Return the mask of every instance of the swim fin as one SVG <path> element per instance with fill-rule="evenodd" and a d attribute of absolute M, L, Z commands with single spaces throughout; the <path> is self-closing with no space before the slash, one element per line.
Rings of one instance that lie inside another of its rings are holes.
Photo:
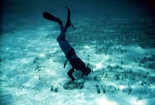
<path fill-rule="evenodd" d="M 68 7 L 64 7 L 67 8 L 68 13 L 67 17 L 67 21 L 65 26 L 69 27 L 71 26 L 74 27 L 72 28 L 76 30 L 76 29 L 71 22 L 70 17 L 71 13 L 69 8 Z"/>
<path fill-rule="evenodd" d="M 45 19 L 57 22 L 60 24 L 62 24 L 62 20 L 59 18 L 58 18 L 47 12 L 45 12 L 44 11 L 43 16 Z"/>

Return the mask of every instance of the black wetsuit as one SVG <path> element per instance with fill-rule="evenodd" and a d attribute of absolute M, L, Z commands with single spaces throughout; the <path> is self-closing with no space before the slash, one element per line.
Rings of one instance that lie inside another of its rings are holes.
<path fill-rule="evenodd" d="M 84 68 L 85 68 L 85 64 L 80 58 L 76 56 L 76 54 L 74 50 L 68 42 L 65 37 L 65 34 L 68 28 L 68 27 L 72 26 L 75 29 L 73 25 L 71 24 L 70 19 L 70 12 L 69 8 L 66 7 L 68 12 L 66 25 L 64 27 L 62 21 L 58 18 L 54 16 L 49 13 L 45 12 L 43 13 L 43 17 L 49 20 L 54 21 L 59 23 L 60 27 L 60 34 L 57 38 L 57 40 L 59 44 L 60 47 L 66 56 L 66 57 L 72 66 L 73 68 L 68 71 L 68 73 L 67 73 L 70 78 L 74 81 L 75 79 L 72 74 L 74 71 L 79 70 L 83 72 Z"/>
<path fill-rule="evenodd" d="M 67 73 L 70 78 L 74 81 L 75 79 L 72 74 L 74 71 L 79 70 L 82 72 L 84 71 L 82 71 L 85 67 L 85 63 L 78 57 L 77 56 L 73 48 L 72 49 L 68 54 L 67 52 L 66 57 L 69 61 L 73 68 L 68 71 L 68 73 Z"/>

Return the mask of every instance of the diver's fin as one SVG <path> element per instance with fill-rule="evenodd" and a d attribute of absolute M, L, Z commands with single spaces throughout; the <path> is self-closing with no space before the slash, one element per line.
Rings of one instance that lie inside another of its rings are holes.
<path fill-rule="evenodd" d="M 71 13 L 69 8 L 68 7 L 64 7 L 67 8 L 68 13 L 67 17 L 67 21 L 65 26 L 69 27 L 71 26 L 74 27 L 72 28 L 76 30 L 76 29 L 71 22 L 70 17 Z"/>
<path fill-rule="evenodd" d="M 43 16 L 45 19 L 57 22 L 60 24 L 62 24 L 62 20 L 59 18 L 58 18 L 47 12 L 45 12 L 44 11 Z"/>

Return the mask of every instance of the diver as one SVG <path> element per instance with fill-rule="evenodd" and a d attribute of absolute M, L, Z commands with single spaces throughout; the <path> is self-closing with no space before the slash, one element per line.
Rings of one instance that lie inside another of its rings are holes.
<path fill-rule="evenodd" d="M 67 72 L 68 76 L 72 79 L 73 82 L 75 80 L 74 75 L 73 77 L 72 73 L 78 70 L 80 70 L 82 73 L 82 78 L 85 75 L 89 76 L 88 75 L 91 71 L 90 66 L 89 68 L 87 64 L 87 67 L 84 62 L 77 56 L 75 51 L 66 39 L 65 36 L 65 34 L 68 28 L 72 26 L 75 29 L 71 22 L 70 17 L 71 13 L 69 8 L 68 7 L 64 7 L 66 8 L 68 13 L 67 17 L 67 21 L 64 27 L 63 24 L 63 23 L 61 19 L 56 17 L 49 13 L 48 12 L 44 12 L 43 15 L 44 18 L 49 20 L 52 21 L 57 22 L 60 26 L 60 34 L 57 38 L 57 40 L 61 49 L 64 53 L 67 59 L 64 65 L 64 69 L 67 62 L 68 61 L 69 61 L 72 67 L 68 72 L 68 74 Z"/>

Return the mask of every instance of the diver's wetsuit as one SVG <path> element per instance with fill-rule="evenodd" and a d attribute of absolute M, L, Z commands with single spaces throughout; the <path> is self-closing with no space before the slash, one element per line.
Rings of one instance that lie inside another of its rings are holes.
<path fill-rule="evenodd" d="M 67 17 L 67 21 L 65 27 L 63 25 L 61 19 L 58 18 L 47 12 L 44 12 L 43 15 L 44 18 L 55 22 L 59 23 L 61 31 L 60 34 L 57 39 L 58 42 L 60 47 L 64 53 L 67 59 L 70 63 L 72 67 L 73 68 L 69 70 L 68 73 L 67 73 L 70 78 L 74 81 L 75 79 L 72 74 L 74 71 L 79 70 L 82 72 L 82 76 L 84 75 L 88 75 L 90 73 L 91 69 L 88 67 L 86 67 L 84 62 L 78 57 L 77 56 L 74 49 L 71 46 L 65 38 L 65 34 L 68 28 L 68 27 L 72 26 L 75 29 L 73 25 L 71 24 L 70 17 L 70 11 L 68 7 L 64 7 L 67 8 L 68 13 Z M 66 61 L 64 66 L 66 65 L 67 61 Z"/>
<path fill-rule="evenodd" d="M 64 28 L 63 25 L 64 24 L 60 24 L 60 28 L 61 30 L 60 34 L 57 39 L 58 42 L 60 47 L 64 53 L 66 57 L 69 61 L 73 68 L 68 71 L 68 73 L 67 73 L 70 78 L 74 81 L 75 79 L 72 74 L 74 71 L 78 70 L 83 71 L 83 70 L 85 67 L 85 63 L 78 57 L 77 56 L 75 52 L 75 51 L 68 42 L 65 38 L 65 34 L 67 30 L 68 26 L 66 24 Z"/>

